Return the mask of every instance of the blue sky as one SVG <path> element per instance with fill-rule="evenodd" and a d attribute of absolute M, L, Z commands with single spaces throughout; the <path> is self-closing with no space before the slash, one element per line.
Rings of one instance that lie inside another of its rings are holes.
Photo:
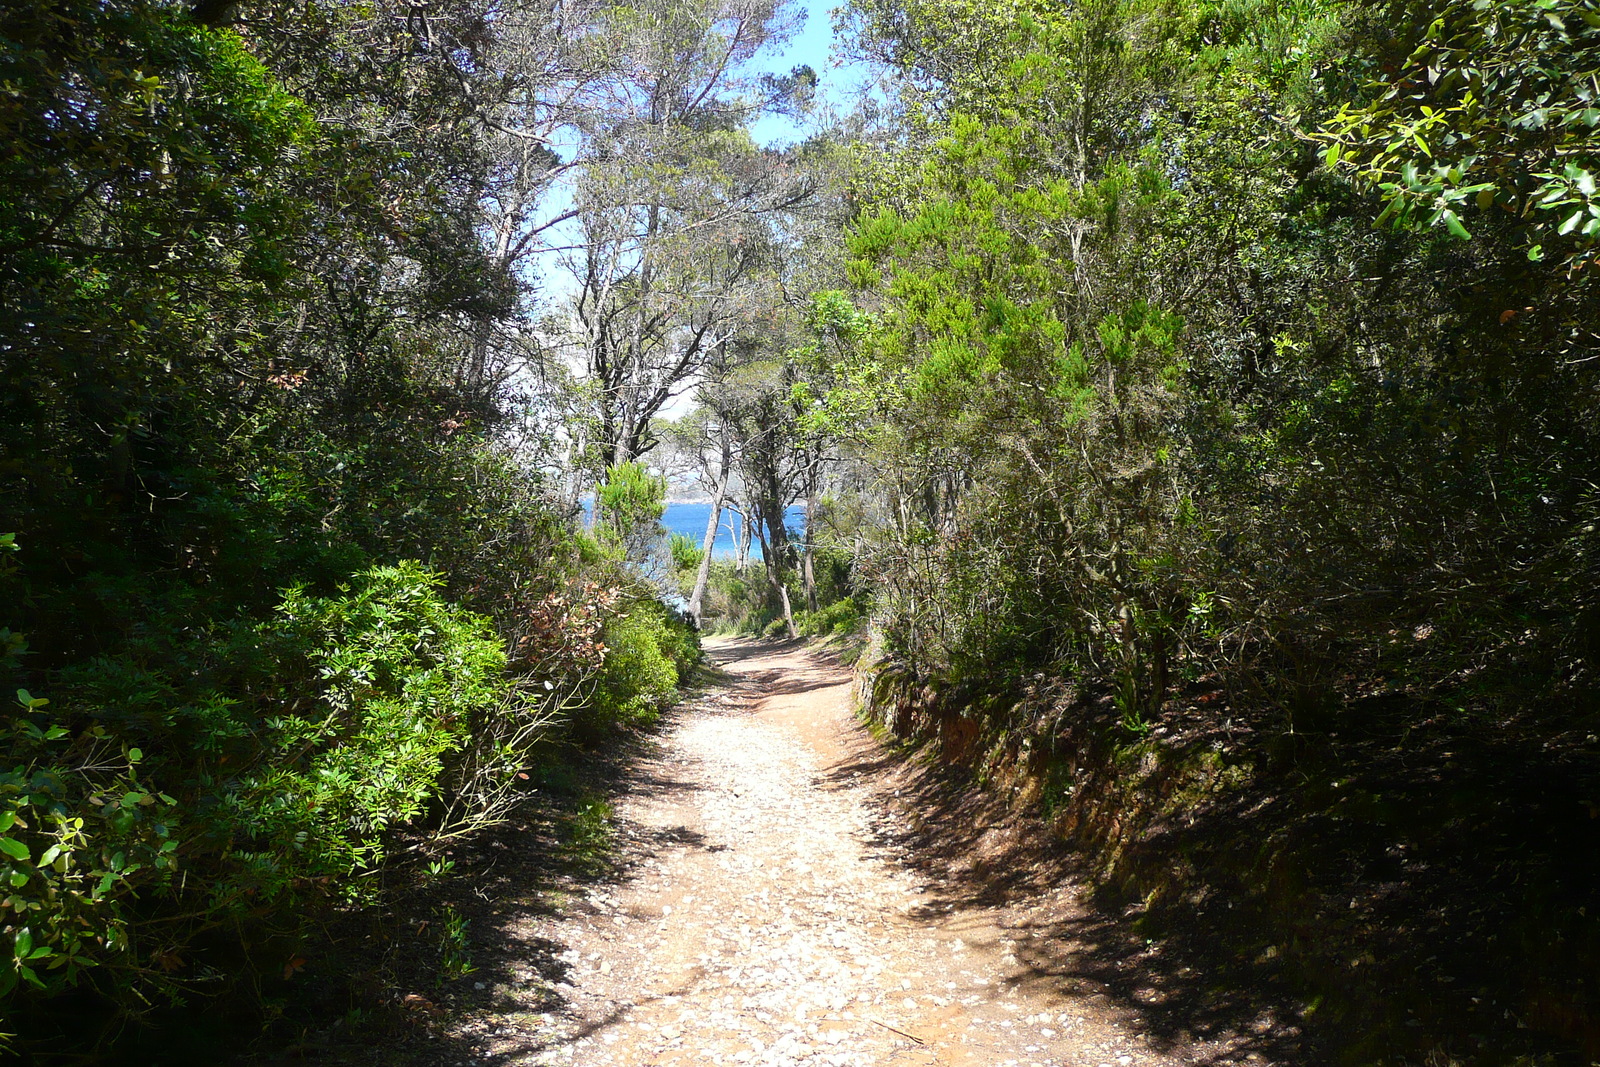
<path fill-rule="evenodd" d="M 850 95 L 870 79 L 870 74 L 859 64 L 833 65 L 832 11 L 842 0 L 801 0 L 807 15 L 803 30 L 780 50 L 761 55 L 754 65 L 755 69 L 773 73 L 786 73 L 800 64 L 809 64 L 820 75 L 819 100 L 829 102 L 841 111 L 846 110 Z M 768 115 L 753 124 L 752 133 L 757 143 L 766 146 L 794 143 L 804 138 L 808 130 L 788 118 Z"/>

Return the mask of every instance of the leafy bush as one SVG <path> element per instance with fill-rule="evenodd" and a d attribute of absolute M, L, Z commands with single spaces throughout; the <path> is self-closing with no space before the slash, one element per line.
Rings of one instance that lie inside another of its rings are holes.
<path fill-rule="evenodd" d="M 5 877 L 5 898 L 0 904 L 0 929 L 9 945 L 9 960 L 0 967 L 0 998 L 13 992 L 21 981 L 40 991 L 53 992 L 76 985 L 83 970 L 124 953 L 129 946 L 127 902 L 135 886 L 153 877 L 162 878 L 175 869 L 175 800 L 140 783 L 137 768 L 142 751 L 117 744 L 100 725 L 76 733 L 47 719 L 42 709 L 51 702 L 22 690 L 16 694 L 21 711 L 14 713 L 2 737 L 11 766 L 0 774 L 0 877 Z"/>
<path fill-rule="evenodd" d="M 341 876 L 382 863 L 387 830 L 415 821 L 437 796 L 448 759 L 468 742 L 472 726 L 496 712 L 510 695 L 504 648 L 484 618 L 448 606 L 439 596 L 440 577 L 411 562 L 364 571 L 346 594 L 316 599 L 297 589 L 287 592 L 277 620 L 261 628 L 264 641 L 277 652 L 277 702 L 284 710 L 266 719 L 265 741 L 252 773 L 240 778 L 238 824 L 232 830 L 260 850 L 259 870 L 274 872 L 262 891 L 276 890 L 292 877 Z"/>
<path fill-rule="evenodd" d="M 210 25 L 185 5 L 26 0 L 6 10 L 8 92 L 0 103 L 12 150 L 0 154 L 0 225 L 15 259 L 0 278 L 0 582 L 0 688 L 22 702 L 0 713 L 0 979 L 8 1022 L 43 1017 L 50 994 L 89 987 L 134 1012 L 168 994 L 246 986 L 268 943 L 299 937 L 320 908 L 367 896 L 405 833 L 408 848 L 479 826 L 515 798 L 517 777 L 556 715 L 598 700 L 655 708 L 675 684 L 657 664 L 692 661 L 694 643 L 666 618 L 632 620 L 618 647 L 652 668 L 641 683 L 620 662 L 596 685 L 621 588 L 622 548 L 586 539 L 543 492 L 545 428 L 510 446 L 511 412 L 528 408 L 482 361 L 513 322 L 516 284 L 482 249 L 478 194 L 488 161 L 457 118 L 476 107 L 460 62 L 494 37 L 480 9 L 457 3 L 429 25 L 444 46 L 423 56 L 351 7 L 305 5 L 243 33 Z M 612 478 L 601 509 L 653 536 L 662 485 L 636 465 Z M 399 63 L 418 77 L 394 94 L 374 73 Z M 351 125 L 351 106 L 374 120 Z"/>
<path fill-rule="evenodd" d="M 695 632 L 682 618 L 655 599 L 638 599 L 604 625 L 605 661 L 597 677 L 592 705 L 579 725 L 591 737 L 617 726 L 650 724 L 676 698 L 678 682 L 700 662 L 702 655 Z"/>
<path fill-rule="evenodd" d="M 660 520 L 665 510 L 665 500 L 668 486 L 665 476 L 653 474 L 642 463 L 628 462 L 608 470 L 606 480 L 596 486 L 597 530 L 620 546 L 626 558 L 641 561 L 662 535 Z"/>
<path fill-rule="evenodd" d="M 273 619 L 193 638 L 154 668 L 131 652 L 64 673 L 60 715 L 46 716 L 48 701 L 21 691 L 22 710 L 2 738 L 9 766 L 0 776 L 0 876 L 9 879 L 0 926 L 11 947 L 11 966 L 0 973 L 0 996 L 23 983 L 49 993 L 73 986 L 88 967 L 111 965 L 103 988 L 135 1003 L 157 988 L 177 992 L 195 935 L 224 922 L 246 933 L 264 922 L 284 933 L 305 920 L 317 904 L 357 898 L 370 882 L 353 877 L 387 862 L 395 829 L 428 827 L 462 789 L 460 755 L 480 737 L 525 751 L 539 737 L 541 698 L 522 697 L 506 672 L 507 654 L 485 618 L 448 605 L 440 594 L 441 578 L 413 561 L 364 571 L 334 597 L 290 589 Z M 507 777 L 516 763 L 478 763 Z"/>
<path fill-rule="evenodd" d="M 859 606 L 853 598 L 846 597 L 816 611 L 803 613 L 797 617 L 796 624 L 802 635 L 810 637 L 846 636 L 856 633 L 861 627 L 864 620 Z"/>
<path fill-rule="evenodd" d="M 669 547 L 673 568 L 677 572 L 692 572 L 697 569 L 704 555 L 702 548 L 686 535 L 675 533 L 670 538 Z"/>
<path fill-rule="evenodd" d="M 752 564 L 742 573 L 731 559 L 713 559 L 708 576 L 708 583 L 702 607 L 702 620 L 715 620 L 714 629 L 721 632 L 755 635 L 760 634 L 778 617 L 781 609 L 774 604 L 770 585 L 760 570 L 759 564 Z M 798 601 L 801 595 L 798 588 L 791 590 L 791 599 Z"/>

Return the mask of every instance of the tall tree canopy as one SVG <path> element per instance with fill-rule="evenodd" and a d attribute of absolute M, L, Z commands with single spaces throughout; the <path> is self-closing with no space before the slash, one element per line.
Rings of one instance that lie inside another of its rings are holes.
<path fill-rule="evenodd" d="M 615 52 L 615 73 L 592 89 L 582 176 L 574 196 L 580 234 L 564 260 L 573 282 L 574 335 L 590 390 L 596 460 L 602 468 L 629 461 L 654 447 L 651 420 L 721 354 L 743 319 L 761 316 L 774 301 L 774 216 L 807 200 L 814 183 L 789 154 L 756 147 L 747 126 L 764 112 L 799 106 L 816 77 L 806 68 L 783 79 L 749 74 L 748 63 L 759 52 L 784 40 L 795 28 L 791 4 L 726 2 L 610 8 L 599 28 Z"/>

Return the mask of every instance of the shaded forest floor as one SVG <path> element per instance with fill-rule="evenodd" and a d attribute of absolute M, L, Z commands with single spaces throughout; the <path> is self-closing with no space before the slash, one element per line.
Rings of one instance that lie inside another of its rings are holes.
<path fill-rule="evenodd" d="M 934 690 L 890 673 L 874 684 L 874 715 L 920 757 L 937 765 L 915 806 L 926 814 L 927 838 L 956 854 L 972 849 L 970 804 L 1002 804 L 1043 848 L 1075 846 L 1108 938 L 1144 941 L 1143 963 L 1115 987 L 1148 1007 L 1156 1028 L 1228 1026 L 1264 1005 L 1296 1024 L 1266 1042 L 1287 1063 L 1592 1065 L 1600 1055 L 1600 814 L 1595 802 L 1600 753 L 1593 734 L 1528 721 L 1560 718 L 1536 705 L 1503 722 L 1399 693 L 1373 697 L 1326 695 L 1338 712 L 1286 731 L 1281 710 L 1202 682 L 1177 695 L 1141 732 L 1130 731 L 1110 696 L 1078 693 L 1060 679 L 1047 679 L 1021 698 Z M 983 721 L 1036 724 L 1028 735 L 982 734 Z M 968 791 L 974 780 L 988 785 L 981 801 Z"/>

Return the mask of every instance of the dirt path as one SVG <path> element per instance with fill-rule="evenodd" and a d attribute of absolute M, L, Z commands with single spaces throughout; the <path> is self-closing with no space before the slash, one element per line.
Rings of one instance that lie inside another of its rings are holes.
<path fill-rule="evenodd" d="M 569 902 L 565 916 L 537 931 L 538 938 L 564 947 L 559 1010 L 524 1016 L 473 1041 L 478 1063 L 642 1067 L 713 1064 L 997 1067 L 1008 1065 L 1142 1067 L 1194 1062 L 1259 1061 L 1259 1057 L 1226 1043 L 1156 1040 L 1141 1031 L 1139 1015 L 1054 962 L 1074 948 L 1060 933 L 1076 907 L 1070 888 L 1058 885 L 989 906 L 974 906 L 906 855 L 907 826 L 882 793 L 893 790 L 874 743 L 851 716 L 849 674 L 809 650 L 724 642 L 710 649 L 736 681 L 694 702 L 665 734 L 658 756 L 638 768 L 616 804 L 618 830 L 637 852 L 628 878 Z"/>

